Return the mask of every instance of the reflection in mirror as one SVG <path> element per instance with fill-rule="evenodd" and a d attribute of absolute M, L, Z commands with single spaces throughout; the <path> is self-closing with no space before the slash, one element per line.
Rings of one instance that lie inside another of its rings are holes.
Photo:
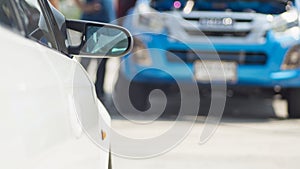
<path fill-rule="evenodd" d="M 128 49 L 130 44 L 128 36 L 123 30 L 116 28 L 108 26 L 101 27 L 88 25 L 86 29 L 86 42 L 84 46 L 81 51 L 81 54 L 94 55 L 98 55 L 107 56 L 105 55 L 114 56 L 118 56 L 124 54 Z"/>
<path fill-rule="evenodd" d="M 80 46 L 82 42 L 82 40 L 81 39 L 83 34 L 81 32 L 70 29 L 67 29 L 67 33 L 69 46 Z"/>

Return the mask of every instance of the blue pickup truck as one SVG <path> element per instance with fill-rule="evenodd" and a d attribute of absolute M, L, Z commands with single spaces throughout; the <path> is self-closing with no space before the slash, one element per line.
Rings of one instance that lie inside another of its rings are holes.
<path fill-rule="evenodd" d="M 176 82 L 180 81 L 188 84 L 196 80 L 201 92 L 209 91 L 209 85 L 225 79 L 229 97 L 240 96 L 266 96 L 270 98 L 277 94 L 288 100 L 288 112 L 290 118 L 300 118 L 300 112 L 300 79 L 300 45 L 299 40 L 300 36 L 299 19 L 299 0 L 176 0 L 139 0 L 124 20 L 123 25 L 132 32 L 135 38 L 135 45 L 132 53 L 122 60 L 119 78 L 116 85 L 116 92 L 122 81 L 127 81 L 131 83 L 130 100 L 138 110 L 147 110 L 148 96 L 151 90 L 155 88 L 161 89 L 167 93 L 177 93 Z M 218 68 L 218 62 L 222 62 L 222 68 Z"/>

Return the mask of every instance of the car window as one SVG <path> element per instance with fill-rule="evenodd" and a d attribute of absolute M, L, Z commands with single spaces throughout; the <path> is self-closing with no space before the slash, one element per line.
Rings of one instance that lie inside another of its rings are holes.
<path fill-rule="evenodd" d="M 18 28 L 15 15 L 13 11 L 13 9 L 11 5 L 10 0 L 3 0 L 1 1 L 0 2 L 0 24 L 3 25 L 7 26 L 14 29 L 18 29 Z"/>
<path fill-rule="evenodd" d="M 20 16 L 23 20 L 26 33 L 27 37 L 28 37 L 41 43 L 51 48 L 57 48 L 56 42 L 55 41 L 55 37 L 50 32 L 49 24 L 47 22 L 42 11 L 41 10 L 40 6 L 37 0 L 19 0 Z"/>

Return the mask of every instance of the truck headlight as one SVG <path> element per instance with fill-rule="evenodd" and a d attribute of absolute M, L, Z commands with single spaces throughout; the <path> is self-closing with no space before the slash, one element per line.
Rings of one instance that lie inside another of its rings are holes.
<path fill-rule="evenodd" d="M 285 70 L 292 69 L 300 68 L 300 45 L 296 45 L 292 47 L 287 53 L 285 57 L 285 59 L 281 67 L 281 69 Z"/>
<path fill-rule="evenodd" d="M 152 64 L 152 60 L 150 56 L 149 50 L 146 47 L 142 41 L 136 38 L 134 40 L 134 45 L 133 49 L 131 53 L 131 57 L 135 63 L 136 63 L 142 66 L 151 66 Z"/>

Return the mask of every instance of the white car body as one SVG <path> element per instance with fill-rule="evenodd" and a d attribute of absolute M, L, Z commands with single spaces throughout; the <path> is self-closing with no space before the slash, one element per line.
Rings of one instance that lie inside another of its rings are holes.
<path fill-rule="evenodd" d="M 55 50 L 28 39 L 0 25 L 1 64 L 0 69 L 1 82 L 0 87 L 0 165 L 0 169 L 103 169 L 108 168 L 109 158 L 109 131 L 111 119 L 101 102 L 98 100 L 94 91 L 94 85 L 90 80 L 86 72 L 82 67 L 75 59 L 71 59 Z M 106 133 L 106 137 L 102 140 L 99 140 L 98 146 L 93 142 L 88 133 L 81 124 L 78 119 L 78 114 L 83 114 L 88 113 L 86 119 L 98 122 L 99 139 L 101 136 L 101 131 Z M 98 119 L 87 119 L 96 117 Z M 96 116 L 88 116 L 92 114 Z"/>

